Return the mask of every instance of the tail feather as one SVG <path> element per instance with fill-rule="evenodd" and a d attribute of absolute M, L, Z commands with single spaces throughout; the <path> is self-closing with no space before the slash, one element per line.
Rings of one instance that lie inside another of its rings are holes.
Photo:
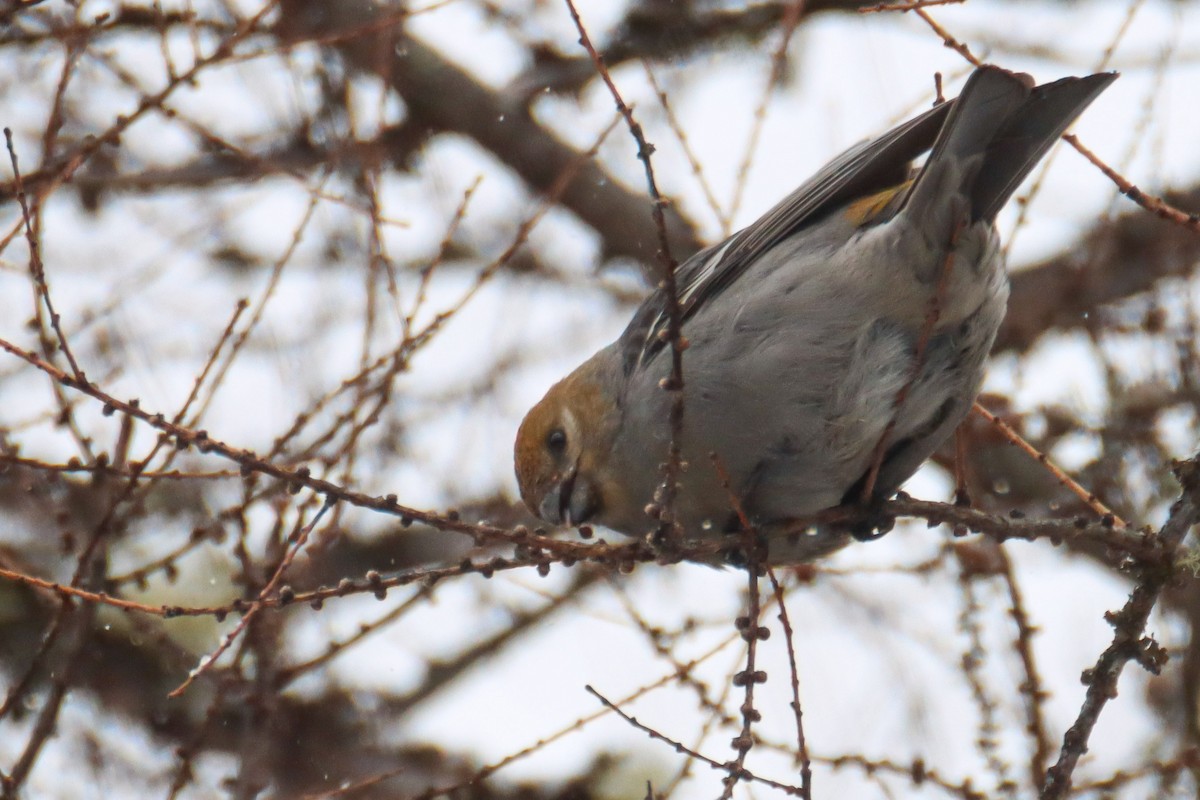
<path fill-rule="evenodd" d="M 983 168 L 986 154 L 995 136 L 1019 110 L 1030 96 L 1034 84 L 1028 77 L 993 66 L 984 66 L 972 73 L 940 131 L 928 157 L 903 204 L 903 210 L 934 238 L 941 239 L 948 235 L 955 219 L 960 218 L 977 177 Z M 961 198 L 958 205 L 951 206 L 950 201 Z"/>
<path fill-rule="evenodd" d="M 960 197 L 968 204 L 971 221 L 991 221 L 1040 159 L 1089 103 L 1118 76 L 1114 73 L 1103 73 L 1081 78 L 1067 78 L 1035 88 L 1031 77 L 986 65 L 973 72 L 940 131 L 929 156 L 904 203 L 904 209 L 932 232 L 944 230 L 947 214 L 958 216 L 968 209 L 947 206 L 947 197 Z"/>
<path fill-rule="evenodd" d="M 992 141 L 985 158 L 985 164 L 972 190 L 972 214 L 975 219 L 991 219 L 997 214 L 1024 179 L 1054 143 L 1093 100 L 1119 76 L 1116 72 L 1109 72 L 1078 78 L 1066 78 L 1035 88 L 1027 100 Z"/>

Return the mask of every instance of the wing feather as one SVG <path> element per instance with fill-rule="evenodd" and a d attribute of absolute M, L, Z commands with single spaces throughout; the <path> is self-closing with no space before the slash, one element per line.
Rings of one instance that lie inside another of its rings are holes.
<path fill-rule="evenodd" d="M 751 263 L 783 240 L 832 211 L 856 199 L 877 193 L 906 180 L 911 161 L 931 148 L 954 102 L 949 100 L 871 140 L 861 142 L 845 150 L 758 220 L 723 242 L 697 253 L 677 268 L 676 280 L 683 321 L 734 283 Z M 645 300 L 620 339 L 627 373 L 649 362 L 666 345 L 661 333 L 667 329 L 666 295 L 660 287 Z"/>

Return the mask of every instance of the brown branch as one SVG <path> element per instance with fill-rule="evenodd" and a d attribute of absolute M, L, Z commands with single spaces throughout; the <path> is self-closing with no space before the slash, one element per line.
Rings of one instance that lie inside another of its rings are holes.
<path fill-rule="evenodd" d="M 658 242 L 656 257 L 664 276 L 658 284 L 663 293 L 668 323 L 666 331 L 671 347 L 671 369 L 669 377 L 660 386 L 671 395 L 668 417 L 669 441 L 667 456 L 663 469 L 663 481 L 655 495 L 659 521 L 658 538 L 673 550 L 677 548 L 682 537 L 682 528 L 676 523 L 675 504 L 682 462 L 681 446 L 684 412 L 684 380 L 682 368 L 682 355 L 688 344 L 682 334 L 682 316 L 676 278 L 677 262 L 673 256 L 664 212 L 670 206 L 660 193 L 651 162 L 654 146 L 647 142 L 641 127 L 634 117 L 632 110 L 624 101 L 603 60 L 594 47 L 572 0 L 565 0 L 582 45 L 592 60 L 637 145 L 637 157 L 642 162 L 646 181 L 652 202 L 651 211 Z"/>
<path fill-rule="evenodd" d="M 1165 278 L 1191 276 L 1200 262 L 1200 237 L 1185 227 L 1168 222 L 1137 209 L 1104 222 L 1064 249 L 1062 254 L 1012 274 L 1009 310 L 996 339 L 993 352 L 1027 351 L 1048 331 L 1077 329 L 1088 324 L 1089 318 L 1101 307 L 1152 289 Z M 1175 207 L 1200 209 L 1200 186 L 1165 195 Z"/>
<path fill-rule="evenodd" d="M 1142 635 L 1160 594 L 1175 574 L 1168 565 L 1146 570 L 1121 611 L 1106 613 L 1106 619 L 1115 629 L 1113 640 L 1090 669 L 1085 670 L 1082 679 L 1088 687 L 1083 704 L 1075 721 L 1064 736 L 1058 760 L 1049 770 L 1040 795 L 1041 800 L 1059 800 L 1069 794 L 1074 770 L 1080 757 L 1087 751 L 1089 737 L 1107 702 L 1116 696 L 1118 680 L 1126 664 L 1132 659 L 1156 675 L 1167 660 L 1167 653 L 1150 637 Z M 1193 526 L 1200 522 L 1200 456 L 1176 465 L 1175 472 L 1182 489 L 1180 498 L 1172 507 L 1170 516 L 1156 536 L 1157 543 L 1168 552 L 1176 549 Z"/>
<path fill-rule="evenodd" d="M 1146 565 L 1160 565 L 1173 556 L 1173 550 L 1163 547 L 1163 542 L 1152 533 L 1129 528 L 1119 530 L 1101 520 L 1095 521 L 1081 517 L 1074 519 L 1028 518 L 1021 514 L 1002 516 L 952 504 L 912 499 L 902 493 L 893 500 L 882 505 L 881 510 L 888 515 L 918 517 L 932 524 L 945 524 L 957 531 L 968 531 L 984 535 L 1000 543 L 1012 540 L 1035 541 L 1045 539 L 1054 544 L 1080 542 L 1088 542 L 1105 551 L 1109 551 L 1114 562 L 1128 557 Z M 842 520 L 853 520 L 857 516 L 850 513 L 838 513 Z"/>
<path fill-rule="evenodd" d="M 32 769 L 43 747 L 55 731 L 62 703 L 73 686 L 83 663 L 81 655 L 90 644 L 96 607 L 71 609 L 66 616 L 66 644 L 51 675 L 50 687 L 38 714 L 25 747 L 0 788 L 0 796 L 5 800 L 16 800 L 19 790 Z"/>
<path fill-rule="evenodd" d="M 1092 151 L 1082 144 L 1074 134 L 1066 134 L 1063 138 L 1092 164 L 1101 170 L 1117 187 L 1121 193 L 1143 208 L 1160 218 L 1185 228 L 1193 233 L 1200 233 L 1200 214 L 1187 212 L 1174 207 L 1162 198 L 1145 193 L 1104 162 Z"/>
<path fill-rule="evenodd" d="M 236 45 L 258 30 L 263 19 L 273 11 L 277 2 L 266 2 L 256 13 L 239 24 L 226 38 L 222 39 L 208 56 L 197 59 L 190 69 L 167 82 L 166 86 L 154 94 L 143 96 L 132 111 L 117 118 L 113 125 L 99 135 L 88 138 L 70 152 L 62 154 L 53 165 L 43 165 L 42 169 L 25 176 L 26 185 L 39 185 L 39 197 L 44 197 L 68 180 L 105 145 L 119 143 L 121 136 L 137 121 L 153 110 L 161 109 L 172 94 L 181 86 L 193 86 L 201 73 L 216 64 L 222 63 L 229 59 Z M 15 186 L 0 187 L 0 196 L 15 193 Z"/>
<path fill-rule="evenodd" d="M 765 549 L 757 543 L 757 532 L 753 527 L 743 528 L 741 534 L 747 558 L 746 563 L 748 607 L 745 615 L 735 619 L 735 624 L 746 644 L 745 668 L 733 675 L 732 685 L 744 687 L 743 701 L 740 707 L 741 719 L 741 730 L 731 743 L 736 755 L 723 782 L 724 786 L 720 800 L 730 800 L 738 781 L 748 773 L 744 767 L 746 757 L 754 745 L 753 724 L 761 719 L 761 714 L 754 706 L 754 686 L 767 681 L 767 672 L 757 668 L 757 647 L 759 642 L 768 639 L 770 630 L 761 624 L 761 609 L 759 581 L 764 570 L 763 561 Z"/>
<path fill-rule="evenodd" d="M 754 46 L 776 29 L 794 5 L 794 0 L 777 0 L 773 2 L 753 3 L 740 8 L 706 10 L 693 4 L 659 3 L 632 3 L 623 21 L 617 26 L 599 52 L 611 69 L 631 61 L 676 62 L 717 47 Z M 513 81 L 508 90 L 523 96 L 542 91 L 576 92 L 596 75 L 590 57 L 564 57 L 552 52 L 539 52 L 530 68 Z M 804 4 L 804 18 L 824 12 L 854 12 L 867 4 L 866 0 L 808 0 Z"/>
<path fill-rule="evenodd" d="M 946 5 L 956 5 L 965 2 L 965 0 L 912 0 L 908 2 L 879 4 L 858 9 L 859 13 L 865 14 L 891 11 L 906 12 L 931 7 Z"/>
<path fill-rule="evenodd" d="M 337 45 L 339 52 L 354 69 L 378 75 L 401 95 L 414 126 L 466 135 L 500 159 L 535 191 L 545 192 L 579 155 L 535 121 L 524 98 L 491 89 L 417 39 L 395 29 L 372 31 L 371 22 L 379 12 L 377 4 L 365 0 L 348 0 L 334 4 L 300 0 L 281 0 L 280 34 L 289 39 L 306 39 L 315 34 L 336 31 L 363 31 L 359 37 L 340 36 Z M 659 237 L 654 221 L 644 212 L 644 198 L 628 190 L 594 163 L 584 164 L 562 194 L 560 202 L 601 233 L 606 258 L 626 257 L 652 264 Z M 670 208 L 663 213 L 671 252 L 687 255 L 699 249 L 700 243 L 691 225 Z"/>
<path fill-rule="evenodd" d="M 1017 447 L 1038 463 L 1063 487 L 1072 493 L 1102 518 L 1111 520 L 1111 525 L 1121 528 L 1127 527 L 1127 523 L 1106 506 L 1094 493 L 1087 490 L 1051 461 L 1046 454 L 1041 452 L 1027 441 L 1011 426 L 998 416 L 988 410 L 976 400 L 973 407 L 973 412 L 980 415 L 996 428 L 1011 444 Z"/>

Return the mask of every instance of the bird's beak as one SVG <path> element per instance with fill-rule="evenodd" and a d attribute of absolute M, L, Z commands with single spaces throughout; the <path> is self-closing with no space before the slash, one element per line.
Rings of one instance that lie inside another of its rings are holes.
<path fill-rule="evenodd" d="M 546 494 L 539 505 L 538 514 L 542 519 L 559 524 L 576 525 L 586 521 L 596 512 L 597 498 L 589 482 L 578 475 L 578 466 L 576 463 Z"/>

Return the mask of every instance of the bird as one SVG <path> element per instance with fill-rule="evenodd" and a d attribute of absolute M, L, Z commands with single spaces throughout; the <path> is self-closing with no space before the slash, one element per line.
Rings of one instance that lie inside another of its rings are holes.
<path fill-rule="evenodd" d="M 1119 76 L 1114 71 L 1038 84 L 1026 74 L 984 64 L 971 72 L 958 96 L 840 154 L 751 225 L 686 260 L 675 270 L 677 330 L 665 281 L 648 295 L 621 335 L 551 387 L 520 423 L 513 449 L 520 498 L 533 513 L 550 524 L 599 525 L 629 536 L 646 536 L 668 523 L 686 539 L 729 541 L 719 552 L 732 564 L 749 525 L 770 565 L 801 564 L 878 533 L 810 521 L 818 512 L 843 505 L 878 509 L 952 433 L 971 408 L 982 384 L 986 359 L 1006 310 L 1009 285 L 995 217 L 1037 163 L 1085 108 Z M 671 424 L 673 336 L 681 350 L 682 418 L 674 432 Z M 679 446 L 674 499 L 664 504 L 664 473 L 672 440 Z"/>

